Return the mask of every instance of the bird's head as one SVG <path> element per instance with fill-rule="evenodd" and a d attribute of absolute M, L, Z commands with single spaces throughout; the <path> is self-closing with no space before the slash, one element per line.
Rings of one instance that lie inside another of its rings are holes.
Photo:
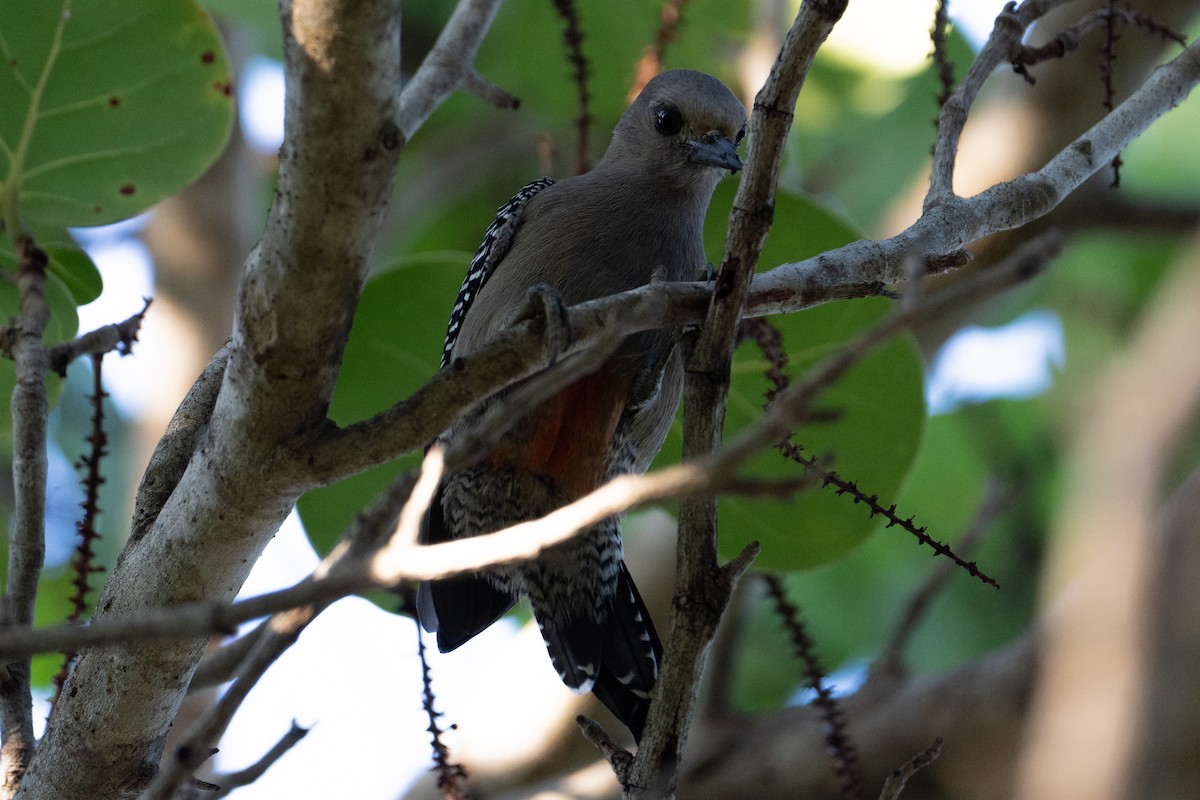
<path fill-rule="evenodd" d="M 704 73 L 690 70 L 675 70 L 660 74 L 648 82 L 637 98 L 621 117 L 605 157 L 606 161 L 615 160 L 676 188 L 696 188 L 710 193 L 725 170 L 738 171 L 743 165 L 736 149 L 745 134 L 746 111 L 735 96 L 721 81 Z"/>

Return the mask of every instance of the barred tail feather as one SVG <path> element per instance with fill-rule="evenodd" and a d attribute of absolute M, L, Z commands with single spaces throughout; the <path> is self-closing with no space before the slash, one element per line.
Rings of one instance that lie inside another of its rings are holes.
<path fill-rule="evenodd" d="M 591 691 L 640 741 L 649 708 L 649 698 L 657 679 L 662 648 L 650 617 L 626 567 L 622 562 L 617 578 L 616 589 L 609 614 L 599 623 L 577 620 L 562 624 L 539 622 L 551 660 L 565 684 L 577 692 Z"/>
<path fill-rule="evenodd" d="M 636 740 L 640 740 L 649 708 L 650 696 L 656 682 L 662 658 L 662 647 L 650 616 L 624 563 L 622 563 L 618 577 L 612 612 L 602 630 L 602 658 L 600 672 L 592 692 L 633 734 Z"/>

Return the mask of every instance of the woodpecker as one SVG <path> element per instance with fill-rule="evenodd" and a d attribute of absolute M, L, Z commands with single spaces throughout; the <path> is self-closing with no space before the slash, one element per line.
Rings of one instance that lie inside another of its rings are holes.
<path fill-rule="evenodd" d="M 548 286 L 568 305 L 639 287 L 659 277 L 675 281 L 696 279 L 706 267 L 701 230 L 709 203 L 720 177 L 743 167 L 736 148 L 745 134 L 745 109 L 720 80 L 701 72 L 677 69 L 653 78 L 620 118 L 604 157 L 590 172 L 558 181 L 546 177 L 528 184 L 500 208 L 468 270 L 449 320 L 441 366 L 474 353 L 513 318 L 533 286 Z M 619 474 L 644 472 L 661 447 L 676 412 L 684 377 L 674 337 L 663 330 L 630 335 L 604 364 L 522 415 L 496 447 L 475 464 L 446 477 L 430 510 L 424 541 L 436 542 L 484 534 L 542 516 L 590 492 Z M 610 518 L 547 550 L 530 563 L 420 584 L 417 616 L 444 653 L 455 649 L 486 628 L 527 594 L 553 664 L 565 684 L 576 692 L 592 691 L 640 741 L 662 653 L 653 623 L 624 563 L 619 518 Z M 461 420 L 441 435 L 450 441 L 467 423 Z M 504 403 L 504 392 L 486 402 Z"/>

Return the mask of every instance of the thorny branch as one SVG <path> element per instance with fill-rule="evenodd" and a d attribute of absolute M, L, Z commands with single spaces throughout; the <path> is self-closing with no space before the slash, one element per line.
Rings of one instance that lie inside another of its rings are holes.
<path fill-rule="evenodd" d="M 844 716 L 826 681 L 826 674 L 815 652 L 815 645 L 809 636 L 796 606 L 788 600 L 785 587 L 778 575 L 763 575 L 767 592 L 792 642 L 795 655 L 804 667 L 806 680 L 815 693 L 813 703 L 819 710 L 823 721 L 826 749 L 833 763 L 834 771 L 840 782 L 842 797 L 846 800 L 857 800 L 860 796 L 857 772 L 857 753 L 848 733 Z"/>
<path fill-rule="evenodd" d="M 844 479 L 836 472 L 826 467 L 818 457 L 805 455 L 803 446 L 792 441 L 793 433 L 789 431 L 785 438 L 776 444 L 777 449 L 788 459 L 801 465 L 807 473 L 819 480 L 822 488 L 832 487 L 836 496 L 848 495 L 854 504 L 863 504 L 871 518 L 881 516 L 888 520 L 886 527 L 898 526 L 912 535 L 919 544 L 929 545 L 936 555 L 944 556 L 973 576 L 998 589 L 997 581 L 980 571 L 974 562 L 966 562 L 947 545 L 934 539 L 926 533 L 926 527 L 915 525 L 915 517 L 904 518 L 899 515 L 895 504 L 883 505 L 877 494 L 869 494 L 860 488 L 857 481 Z M 790 380 L 783 370 L 788 362 L 780 334 L 767 320 L 756 319 L 743 321 L 742 328 L 750 332 L 769 363 L 767 377 L 771 387 L 765 394 L 768 405 L 788 387 Z"/>
<path fill-rule="evenodd" d="M 576 121 L 577 136 L 575 174 L 582 174 L 590 170 L 589 141 L 589 129 L 592 120 L 589 106 L 590 98 L 588 86 L 588 61 L 582 50 L 583 33 L 580 28 L 578 10 L 573 0 L 553 0 L 553 6 L 563 21 L 564 25 L 563 37 L 571 70 L 571 77 L 575 84 L 579 114 Z"/>
<path fill-rule="evenodd" d="M 464 767 L 451 759 L 449 749 L 442 739 L 443 731 L 437 720 L 443 715 L 434 708 L 435 696 L 432 687 L 432 678 L 426 655 L 426 649 L 420 625 L 415 625 L 422 679 L 422 704 L 429 722 L 427 729 L 430 735 L 433 755 L 434 768 L 438 775 L 437 786 L 442 795 L 443 800 L 465 800 L 471 796 L 467 784 L 468 774 Z"/>
<path fill-rule="evenodd" d="M 954 562 L 942 562 L 937 564 L 925 581 L 909 599 L 902 610 L 896 627 L 872 669 L 873 674 L 897 673 L 901 668 L 904 650 L 933 599 L 949 580 L 958 564 Z M 964 557 L 969 557 L 1010 499 L 1008 490 L 993 476 L 986 484 L 983 498 L 966 530 L 957 541 L 956 548 Z"/>
<path fill-rule="evenodd" d="M 92 429 L 87 439 L 91 451 L 81 457 L 81 464 L 86 470 L 83 480 L 85 498 L 82 504 L 83 516 L 77 524 L 79 538 L 71 568 L 73 575 L 72 609 L 68 617 L 68 622 L 79 623 L 83 621 L 87 610 L 87 595 L 91 592 L 91 575 L 105 571 L 95 565 L 94 543 L 101 537 L 96 526 L 99 513 L 99 488 L 105 481 L 100 471 L 101 461 L 107 453 L 107 435 L 104 428 L 104 398 L 108 396 L 103 388 L 102 375 L 103 353 L 92 355 L 93 366 L 92 422 Z M 66 682 L 75 653 L 65 653 L 59 673 L 53 679 L 54 691 L 53 698 L 57 698 Z"/>
<path fill-rule="evenodd" d="M 935 13 L 934 24 L 930 35 L 933 47 L 932 57 L 935 63 L 941 88 L 937 101 L 939 108 L 949 100 L 953 92 L 954 86 L 953 64 L 948 60 L 947 47 L 947 36 L 950 25 L 948 10 L 949 0 L 939 0 Z"/>

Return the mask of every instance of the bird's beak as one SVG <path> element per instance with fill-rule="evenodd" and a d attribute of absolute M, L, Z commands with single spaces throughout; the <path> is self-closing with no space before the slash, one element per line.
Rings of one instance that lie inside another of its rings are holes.
<path fill-rule="evenodd" d="M 688 160 L 692 163 L 696 163 L 730 170 L 735 172 L 743 168 L 743 163 L 737 153 L 737 147 L 730 139 L 715 132 L 711 132 L 698 140 L 691 140 L 687 142 L 691 149 Z"/>

